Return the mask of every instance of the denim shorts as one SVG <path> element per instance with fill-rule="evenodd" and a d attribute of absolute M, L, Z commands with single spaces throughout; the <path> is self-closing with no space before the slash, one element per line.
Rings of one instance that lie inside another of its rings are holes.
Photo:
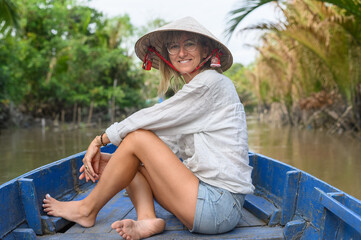
<path fill-rule="evenodd" d="M 241 219 L 243 203 L 244 203 L 245 195 L 232 193 L 224 189 L 209 185 L 199 180 L 199 187 L 196 208 L 195 215 L 194 219 L 192 232 L 207 234 L 214 234 L 223 233 L 231 230 L 236 227 L 240 220 Z"/>

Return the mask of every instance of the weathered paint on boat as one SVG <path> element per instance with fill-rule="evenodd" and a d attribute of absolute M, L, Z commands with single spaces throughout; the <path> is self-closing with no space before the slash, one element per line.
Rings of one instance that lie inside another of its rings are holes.
<path fill-rule="evenodd" d="M 298 169 L 265 156 L 249 152 L 250 163 L 253 167 L 252 179 L 256 187 L 255 194 L 246 196 L 244 215 L 236 229 L 222 235 L 209 235 L 193 234 L 188 231 L 179 220 L 156 203 L 156 214 L 167 221 L 166 230 L 161 234 L 152 237 L 149 239 L 361 239 L 361 201 Z M 8 182 L 0 186 L 0 238 L 5 240 L 24 239 L 120 239 L 119 235 L 111 229 L 110 225 L 113 221 L 125 218 L 136 219 L 136 214 L 129 198 L 124 195 L 124 191 L 117 194 L 99 213 L 95 226 L 91 228 L 84 228 L 60 218 L 47 216 L 42 209 L 42 200 L 47 192 L 56 199 L 67 200 L 75 200 L 84 198 L 95 185 L 78 180 L 80 166 L 85 151 L 34 170 Z M 110 145 L 101 149 L 105 152 L 114 152 L 117 147 Z"/>

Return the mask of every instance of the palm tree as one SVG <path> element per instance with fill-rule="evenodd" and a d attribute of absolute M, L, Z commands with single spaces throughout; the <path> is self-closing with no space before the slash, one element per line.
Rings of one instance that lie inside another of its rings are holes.
<path fill-rule="evenodd" d="M 263 86 L 270 85 L 276 88 L 270 92 L 272 98 L 280 98 L 289 109 L 295 96 L 305 94 L 323 89 L 330 90 L 337 88 L 347 102 L 352 106 L 354 126 L 361 131 L 361 74 L 359 68 L 361 61 L 361 0 L 321 1 L 306 0 L 302 1 L 263 1 L 251 0 L 244 1 L 242 6 L 230 12 L 229 26 L 226 33 L 231 36 L 241 21 L 258 7 L 273 2 L 284 13 L 285 21 L 275 24 L 263 23 L 241 29 L 240 31 L 252 29 L 260 29 L 269 30 L 263 37 L 263 46 L 258 48 L 261 55 L 257 63 L 263 67 L 264 71 L 258 71 L 258 76 L 254 77 Z M 275 74 L 262 74 L 268 71 Z M 262 91 L 262 86 L 257 88 Z M 268 84 L 263 83 L 268 80 Z"/>

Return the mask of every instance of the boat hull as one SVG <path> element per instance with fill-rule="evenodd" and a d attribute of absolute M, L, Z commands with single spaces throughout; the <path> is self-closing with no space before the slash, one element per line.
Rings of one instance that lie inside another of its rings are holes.
<path fill-rule="evenodd" d="M 250 163 L 253 167 L 252 179 L 256 189 L 255 194 L 246 196 L 243 217 L 235 229 L 227 233 L 219 235 L 203 235 L 190 233 L 180 221 L 173 215 L 165 210 L 155 202 L 157 216 L 166 220 L 166 229 L 163 233 L 152 237 L 159 239 L 233 239 L 237 238 L 248 239 L 361 239 L 361 201 L 318 179 L 307 173 L 281 162 L 259 154 L 249 153 Z M 86 197 L 95 185 L 78 179 L 79 171 L 85 151 L 44 166 L 27 173 L 0 186 L 0 238 L 5 240 L 24 239 L 119 239 L 119 235 L 109 227 L 113 221 L 125 218 L 136 219 L 136 214 L 129 198 L 124 194 L 124 190 L 116 195 L 101 211 L 98 216 L 94 228 L 84 228 L 61 218 L 47 216 L 41 207 L 44 196 L 48 193 L 55 198 L 63 200 L 78 200 Z M 110 145 L 102 148 L 102 151 L 111 153 L 116 150 L 116 146 Z"/>

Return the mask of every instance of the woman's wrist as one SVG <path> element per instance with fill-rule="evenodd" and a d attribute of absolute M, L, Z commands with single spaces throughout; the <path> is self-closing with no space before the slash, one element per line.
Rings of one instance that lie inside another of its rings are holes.
<path fill-rule="evenodd" d="M 105 132 L 103 132 L 100 137 L 101 144 L 104 146 L 105 146 L 110 142 Z"/>
<path fill-rule="evenodd" d="M 110 144 L 110 141 L 107 136 L 105 132 L 103 133 L 95 138 L 96 144 L 96 145 L 100 147 L 102 146 L 106 146 L 109 142 Z"/>
<path fill-rule="evenodd" d="M 102 145 L 100 137 L 102 136 L 99 135 L 95 137 L 93 141 L 93 142 L 97 147 L 101 147 Z"/>

